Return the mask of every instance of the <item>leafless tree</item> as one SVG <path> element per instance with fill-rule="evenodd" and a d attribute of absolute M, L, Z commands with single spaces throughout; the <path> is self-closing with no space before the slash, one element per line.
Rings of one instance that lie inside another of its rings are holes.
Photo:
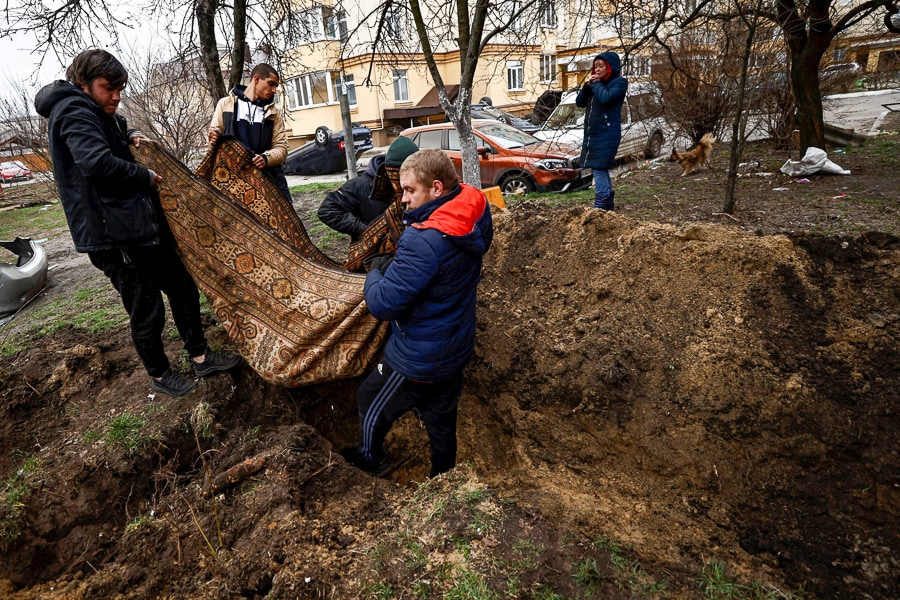
<path fill-rule="evenodd" d="M 773 0 L 761 3 L 754 0 L 740 0 L 733 5 L 721 0 L 699 0 L 693 3 L 682 0 L 663 0 L 657 9 L 655 26 L 644 42 L 658 44 L 664 53 L 672 53 L 669 33 L 687 30 L 698 24 L 711 23 L 734 23 L 740 16 L 751 17 L 759 28 L 766 22 L 778 28 L 786 53 L 785 60 L 796 108 L 796 125 L 800 132 L 800 145 L 802 149 L 812 146 L 825 147 L 824 127 L 819 75 L 822 59 L 837 35 L 853 27 L 866 25 L 873 31 L 900 33 L 898 0 L 863 0 L 846 3 L 840 0 Z"/>
<path fill-rule="evenodd" d="M 475 137 L 472 131 L 470 110 L 476 77 L 496 77 L 498 72 L 479 73 L 480 61 L 487 52 L 493 54 L 491 64 L 501 64 L 499 57 L 513 53 L 533 52 L 540 47 L 538 34 L 541 10 L 552 10 L 555 19 L 556 3 L 549 0 L 527 0 L 516 2 L 502 2 L 498 0 L 437 0 L 424 3 L 419 0 L 383 0 L 366 12 L 356 0 L 338 0 L 333 7 L 334 12 L 357 15 L 357 24 L 342 37 L 340 62 L 350 57 L 368 56 L 368 75 L 358 85 L 372 84 L 374 70 L 393 64 L 416 65 L 425 70 L 437 90 L 440 105 L 459 133 L 463 164 L 463 180 L 480 188 L 480 177 Z M 286 11 L 276 14 L 275 26 L 281 39 L 277 45 L 290 49 L 297 38 L 302 40 L 304 32 L 303 13 Z M 459 79 L 446 80 L 441 62 L 447 55 L 459 55 Z M 289 51 L 282 54 L 282 61 L 303 60 Z M 452 86 L 459 86 L 455 98 L 447 90 Z"/>
<path fill-rule="evenodd" d="M 51 163 L 46 122 L 46 120 L 34 114 L 34 96 L 37 91 L 21 80 L 14 80 L 10 78 L 3 84 L 4 96 L 0 98 L 0 135 L 4 140 L 1 149 L 4 157 L 12 159 L 25 158 L 35 171 L 49 171 Z"/>
<path fill-rule="evenodd" d="M 160 143 L 182 162 L 189 165 L 195 162 L 205 149 L 205 137 L 214 105 L 208 94 L 196 93 L 204 88 L 205 77 L 200 66 L 201 58 L 196 54 L 189 54 L 173 51 L 174 57 L 162 60 L 159 52 L 152 50 L 142 52 L 133 50 L 122 56 L 129 73 L 129 84 L 120 110 L 129 120 L 130 125 L 139 129 Z"/>
<path fill-rule="evenodd" d="M 866 21 L 887 31 L 900 33 L 898 0 L 863 0 L 847 3 L 837 0 L 774 0 L 760 4 L 752 0 L 732 6 L 722 0 L 663 0 L 650 11 L 657 17 L 651 31 L 638 44 L 655 42 L 668 49 L 666 35 L 672 28 L 687 29 L 700 20 L 717 18 L 729 23 L 739 14 L 753 14 L 778 26 L 789 53 L 790 80 L 796 103 L 796 118 L 802 149 L 812 145 L 825 146 L 819 71 L 822 58 L 837 34 Z M 418 0 L 384 0 L 376 11 L 362 19 L 368 28 L 374 18 L 376 26 L 372 52 L 376 52 L 390 12 L 403 11 L 411 15 L 426 66 L 439 92 L 441 105 L 461 134 L 465 181 L 477 182 L 477 161 L 468 108 L 471 103 L 471 90 L 480 56 L 492 42 L 513 37 L 525 43 L 534 38 L 521 34 L 538 26 L 540 12 L 551 0 L 523 0 L 515 3 L 496 0 L 436 0 L 425 5 Z M 183 4 L 162 0 L 152 0 L 151 11 L 167 10 L 181 17 L 179 31 L 183 40 L 197 40 L 211 98 L 224 96 L 227 89 L 224 82 L 217 31 L 228 30 L 231 34 L 225 46 L 230 54 L 229 84 L 239 82 L 247 57 L 247 32 L 257 14 L 292 15 L 290 0 L 277 0 L 264 6 L 243 0 L 227 5 L 208 0 L 191 0 Z M 135 16 L 119 17 L 104 0 L 47 5 L 40 0 L 23 0 L 4 12 L 9 32 L 28 30 L 38 37 L 40 48 L 67 55 L 98 41 L 98 36 L 104 32 L 116 39 L 122 28 L 135 27 Z M 435 56 L 450 47 L 459 50 L 461 62 L 460 94 L 451 102 Z M 628 6 L 636 7 L 635 14 L 646 14 L 647 7 L 628 0 L 615 0 L 617 12 Z"/>

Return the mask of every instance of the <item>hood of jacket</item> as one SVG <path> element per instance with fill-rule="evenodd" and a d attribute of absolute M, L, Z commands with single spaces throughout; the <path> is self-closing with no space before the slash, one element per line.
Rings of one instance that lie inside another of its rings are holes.
<path fill-rule="evenodd" d="M 100 107 L 86 93 L 77 86 L 67 81 L 58 80 L 43 87 L 37 94 L 34 101 L 35 107 L 39 115 L 48 119 L 54 106 L 59 102 L 64 99 L 75 96 L 81 97 L 97 107 L 99 111 Z"/>
<path fill-rule="evenodd" d="M 421 230 L 434 229 L 445 235 L 455 244 L 468 252 L 480 255 L 486 253 L 491 244 L 493 232 L 491 224 L 490 209 L 485 195 L 479 190 L 466 184 L 458 184 L 451 192 L 405 214 L 413 221 L 411 226 Z"/>
<path fill-rule="evenodd" d="M 608 51 L 600 54 L 597 58 L 602 58 L 608 65 L 610 69 L 610 76 L 606 79 L 608 80 L 621 75 L 621 61 L 618 54 L 616 52 Z"/>
<path fill-rule="evenodd" d="M 385 161 L 385 155 L 377 155 L 372 157 L 369 162 L 365 171 L 365 174 L 374 177 L 377 175 L 378 171 Z"/>
<path fill-rule="evenodd" d="M 261 107 L 267 107 L 274 104 L 275 96 L 268 100 L 260 99 L 251 100 L 245 96 L 247 86 L 239 84 L 236 84 L 232 91 L 233 95 L 240 99 Z"/>

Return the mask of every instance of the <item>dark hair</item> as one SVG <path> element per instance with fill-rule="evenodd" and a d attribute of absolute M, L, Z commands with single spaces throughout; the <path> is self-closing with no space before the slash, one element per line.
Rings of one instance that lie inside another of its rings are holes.
<path fill-rule="evenodd" d="M 102 77 L 107 79 L 111 85 L 118 88 L 124 86 L 128 80 L 128 74 L 124 66 L 109 52 L 99 49 L 90 49 L 78 54 L 66 70 L 66 80 L 74 84 L 88 86 L 96 79 Z"/>
<path fill-rule="evenodd" d="M 257 74 L 262 79 L 266 79 L 269 75 L 273 74 L 277 77 L 279 77 L 277 72 L 275 68 L 270 65 L 266 63 L 258 63 L 252 70 L 250 76 L 251 81 Z"/>

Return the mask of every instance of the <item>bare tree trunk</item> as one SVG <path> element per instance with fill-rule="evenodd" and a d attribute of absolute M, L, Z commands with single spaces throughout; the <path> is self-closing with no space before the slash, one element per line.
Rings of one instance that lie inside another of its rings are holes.
<path fill-rule="evenodd" d="M 459 133 L 462 164 L 463 182 L 481 189 L 481 181 L 479 160 L 476 141 L 471 125 L 471 110 L 472 86 L 477 69 L 479 54 L 484 35 L 484 24 L 489 4 L 488 0 L 477 0 L 473 18 L 469 19 L 469 6 L 467 0 L 456 0 L 456 9 L 460 58 L 459 94 L 453 103 L 446 94 L 446 88 L 433 56 L 428 29 L 425 24 L 419 0 L 410 0 L 410 8 L 428 69 L 437 88 L 440 103 L 445 113 Z"/>
<path fill-rule="evenodd" d="M 195 17 L 197 21 L 200 45 L 201 58 L 206 76 L 207 89 L 214 101 L 226 96 L 227 92 L 221 71 L 215 32 L 215 18 L 216 0 L 198 0 L 195 9 Z"/>
<path fill-rule="evenodd" d="M 242 82 L 244 67 L 247 58 L 245 55 L 246 39 L 247 5 L 247 0 L 234 0 L 234 12 L 233 16 L 234 22 L 234 46 L 232 52 L 232 56 L 230 72 L 229 89 Z"/>
<path fill-rule="evenodd" d="M 723 210 L 726 214 L 733 214 L 735 206 L 735 191 L 738 174 L 738 166 L 743 155 L 744 143 L 746 135 L 746 124 L 747 118 L 744 110 L 747 93 L 747 85 L 750 60 L 753 52 L 753 47 L 756 31 L 756 22 L 747 22 L 744 18 L 747 28 L 744 51 L 742 56 L 738 90 L 735 105 L 735 112 L 732 127 L 732 137 L 730 145 L 730 152 L 725 199 Z"/>
<path fill-rule="evenodd" d="M 477 151 L 477 139 L 473 132 L 471 124 L 471 112 L 469 108 L 471 104 L 471 86 L 463 88 L 461 85 L 459 95 L 456 100 L 457 119 L 453 122 L 459 133 L 461 155 L 463 160 L 462 162 L 463 182 L 479 189 L 481 188 L 481 180 L 479 158 Z"/>
<path fill-rule="evenodd" d="M 802 155 L 809 146 L 825 149 L 823 107 L 819 83 L 818 70 L 820 55 L 803 54 L 793 60 L 791 71 L 791 82 L 797 108 L 796 123 L 800 133 L 800 149 Z"/>

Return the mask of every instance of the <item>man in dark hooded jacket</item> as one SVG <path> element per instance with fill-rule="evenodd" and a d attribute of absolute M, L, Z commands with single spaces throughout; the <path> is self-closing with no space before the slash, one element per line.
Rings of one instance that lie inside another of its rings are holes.
<path fill-rule="evenodd" d="M 165 307 L 161 293 L 167 294 L 174 321 L 197 375 L 204 376 L 236 366 L 241 357 L 209 351 L 202 327 L 197 286 L 177 255 L 174 239 L 163 214 L 156 190 L 163 178 L 135 161 L 128 146 L 148 139 L 135 130 L 129 130 L 125 119 L 116 113 L 128 76 L 120 62 L 105 50 L 86 50 L 76 56 L 66 73 L 67 81 L 57 81 L 41 89 L 34 100 L 37 112 L 48 119 L 49 142 L 54 174 L 76 251 L 86 253 L 94 266 L 103 271 L 119 294 L 129 317 L 134 346 L 152 380 L 152 389 L 175 397 L 183 396 L 196 387 L 197 381 L 183 378 L 171 369 L 161 337 L 165 322 Z"/>
<path fill-rule="evenodd" d="M 374 261 L 365 281 L 364 296 L 370 312 L 379 319 L 391 322 L 391 333 L 383 358 L 358 389 L 361 441 L 358 447 L 347 448 L 341 453 L 351 464 L 376 475 L 389 469 L 382 444 L 392 424 L 407 411 L 415 409 L 429 434 L 432 478 L 453 468 L 457 458 L 456 424 L 463 370 L 474 352 L 476 291 L 481 275 L 482 259 L 492 243 L 493 229 L 489 205 L 482 191 L 459 182 L 452 163 L 443 150 L 425 149 L 412 154 L 399 169 L 405 207 L 404 225 L 394 257 Z"/>
<path fill-rule="evenodd" d="M 252 69 L 248 86 L 236 85 L 229 95 L 219 100 L 210 123 L 208 138 L 210 144 L 215 144 L 220 135 L 235 138 L 254 154 L 252 163 L 270 175 L 287 200 L 291 200 L 289 188 L 282 166 L 286 159 L 289 150 L 283 118 L 275 104 L 274 99 L 280 80 L 273 66 L 261 62 Z"/>
<path fill-rule="evenodd" d="M 595 57 L 590 76 L 576 97 L 576 105 L 586 109 L 581 167 L 592 167 L 594 177 L 595 193 L 594 207 L 606 210 L 614 210 L 614 193 L 609 172 L 615 163 L 615 158 L 621 139 L 621 112 L 628 86 L 628 80 L 620 75 L 621 69 L 620 59 L 615 52 L 604 52 Z"/>
<path fill-rule="evenodd" d="M 349 180 L 338 189 L 327 194 L 317 212 L 319 219 L 334 230 L 349 235 L 353 242 L 357 241 L 365 229 L 375 220 L 384 213 L 392 202 L 393 198 L 374 198 L 372 194 L 378 177 L 387 177 L 386 168 L 399 168 L 407 157 L 419 149 L 408 137 L 400 136 L 390 146 L 386 154 L 373 157 L 362 175 Z"/>

